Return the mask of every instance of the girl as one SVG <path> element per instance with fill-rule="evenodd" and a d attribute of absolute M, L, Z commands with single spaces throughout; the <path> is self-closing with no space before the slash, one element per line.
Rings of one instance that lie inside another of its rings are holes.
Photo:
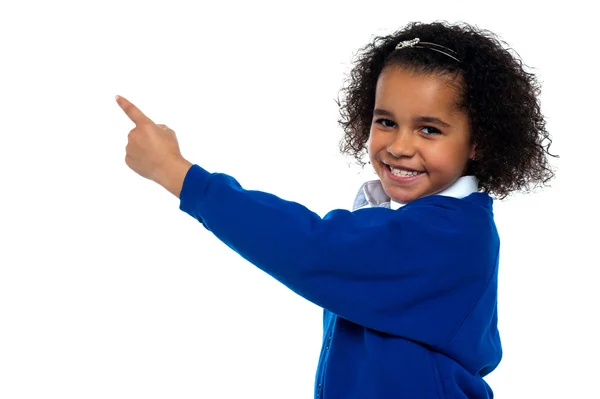
<path fill-rule="evenodd" d="M 496 368 L 503 355 L 497 325 L 497 294 L 499 239 L 493 218 L 491 194 L 502 199 L 512 192 L 547 182 L 553 175 L 547 161 L 550 140 L 539 105 L 537 80 L 521 68 L 521 62 L 504 48 L 492 34 L 467 25 L 413 23 L 389 36 L 378 37 L 361 51 L 342 93 L 340 122 L 345 132 L 340 149 L 362 163 L 364 151 L 379 179 L 363 184 L 356 198 L 353 211 L 334 210 L 322 218 L 301 205 L 264 192 L 245 190 L 233 177 L 208 171 L 182 158 L 173 130 L 155 124 L 124 98 L 117 101 L 137 126 L 130 132 L 126 162 L 136 172 L 155 181 L 180 198 L 180 209 L 192 216 L 236 252 L 308 300 L 324 308 L 324 334 L 315 387 L 315 398 L 378 398 L 493 398 L 492 391 L 483 378 Z"/>

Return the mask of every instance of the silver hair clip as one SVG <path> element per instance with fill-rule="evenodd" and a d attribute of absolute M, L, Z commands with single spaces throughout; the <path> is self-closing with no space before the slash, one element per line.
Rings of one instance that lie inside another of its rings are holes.
<path fill-rule="evenodd" d="M 429 42 L 423 42 L 418 38 L 414 38 L 414 39 L 402 41 L 396 45 L 395 49 L 398 50 L 410 47 L 421 48 L 427 48 L 438 52 L 444 54 L 449 57 L 459 62 L 459 59 L 452 55 L 446 52 L 432 47 L 418 45 L 421 44 L 425 44 L 442 48 L 454 54 L 458 54 L 456 52 L 444 46 Z"/>

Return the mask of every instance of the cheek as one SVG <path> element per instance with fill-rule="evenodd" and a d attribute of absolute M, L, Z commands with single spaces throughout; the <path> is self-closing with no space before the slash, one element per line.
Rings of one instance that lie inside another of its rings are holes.
<path fill-rule="evenodd" d="M 375 155 L 379 150 L 379 143 L 378 136 L 376 132 L 371 131 L 369 135 L 369 137 L 366 144 L 369 155 Z"/>
<path fill-rule="evenodd" d="M 445 174 L 455 174 L 461 172 L 467 160 L 468 151 L 461 147 L 441 145 L 439 146 L 428 147 L 422 154 L 429 170 L 439 172 Z"/>

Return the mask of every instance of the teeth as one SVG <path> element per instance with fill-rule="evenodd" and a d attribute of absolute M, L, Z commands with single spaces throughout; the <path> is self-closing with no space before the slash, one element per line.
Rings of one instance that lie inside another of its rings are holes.
<path fill-rule="evenodd" d="M 418 172 L 408 171 L 400 169 L 395 168 L 390 166 L 391 171 L 393 175 L 401 177 L 410 177 L 415 176 L 420 173 Z"/>

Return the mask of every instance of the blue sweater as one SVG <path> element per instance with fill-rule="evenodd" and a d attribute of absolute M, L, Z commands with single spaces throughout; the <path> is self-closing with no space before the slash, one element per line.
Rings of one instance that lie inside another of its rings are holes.
<path fill-rule="evenodd" d="M 370 208 L 353 211 L 335 210 L 321 217 L 300 204 L 284 200 L 265 192 L 246 190 L 233 178 L 225 174 L 211 173 L 194 164 L 187 173 L 180 195 L 180 209 L 199 221 L 219 239 L 243 257 L 303 297 L 324 309 L 324 336 L 315 385 L 315 399 L 378 399 L 397 398 L 418 399 L 493 398 L 492 391 L 482 378 L 499 365 L 502 352 L 497 326 L 497 291 L 499 239 L 493 218 L 492 200 L 486 193 L 474 193 L 463 199 L 434 195 L 418 199 L 397 210 L 385 208 Z"/>

